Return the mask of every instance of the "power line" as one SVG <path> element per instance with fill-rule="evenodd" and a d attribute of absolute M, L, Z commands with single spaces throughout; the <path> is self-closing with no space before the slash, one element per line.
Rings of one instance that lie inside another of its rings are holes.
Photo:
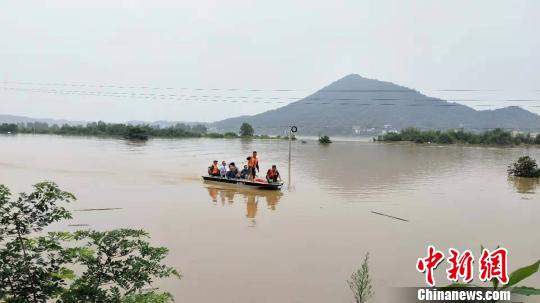
<path fill-rule="evenodd" d="M 21 85 L 42 86 L 79 87 L 110 88 L 123 89 L 163 90 L 183 90 L 206 91 L 235 91 L 258 92 L 288 92 L 311 91 L 314 89 L 264 89 L 242 88 L 202 88 L 161 86 L 147 85 L 124 85 L 100 83 L 78 83 L 56 82 L 43 82 L 21 81 L 16 81 L 2 80 L 0 83 L 9 84 Z M 419 93 L 415 89 L 402 89 L 345 89 L 341 90 L 337 89 L 321 89 L 320 92 L 367 92 L 365 93 L 374 92 L 411 93 Z M 447 88 L 445 89 L 422 89 L 427 91 L 450 92 L 498 92 L 505 91 L 505 89 L 474 89 L 452 88 Z M 519 91 L 536 92 L 540 92 L 540 89 L 528 89 Z"/>
<path fill-rule="evenodd" d="M 293 97 L 259 96 L 218 95 L 186 94 L 144 93 L 109 91 L 66 90 L 37 88 L 26 88 L 1 86 L 0 89 L 7 91 L 34 93 L 41 93 L 63 95 L 73 95 L 135 99 L 181 101 L 190 102 L 215 102 L 248 103 L 279 104 L 290 103 L 294 101 L 303 101 L 294 105 L 328 105 L 330 104 L 364 106 L 426 106 L 449 107 L 462 106 L 462 104 L 452 103 L 447 103 L 448 101 L 436 98 L 411 99 L 393 98 L 371 98 L 368 100 L 365 98 L 341 98 L 303 97 L 305 98 Z M 492 100 L 470 99 L 452 99 L 449 101 L 460 102 L 539 102 L 540 100 L 532 99 L 510 99 Z M 404 104 L 383 102 L 377 103 L 367 103 L 351 102 L 349 101 L 395 101 L 414 102 Z M 473 106 L 484 107 L 494 107 L 500 105 L 492 104 L 477 104 Z M 540 105 L 526 105 L 532 107 L 540 107 Z"/>

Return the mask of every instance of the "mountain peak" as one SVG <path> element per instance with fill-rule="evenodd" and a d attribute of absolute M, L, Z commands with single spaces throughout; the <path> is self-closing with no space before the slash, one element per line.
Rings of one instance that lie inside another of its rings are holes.
<path fill-rule="evenodd" d="M 375 79 L 371 79 L 363 77 L 357 74 L 350 74 L 341 78 L 327 86 L 322 89 L 322 91 L 327 90 L 409 90 L 408 88 L 400 86 L 390 82 L 380 81 Z"/>
<path fill-rule="evenodd" d="M 350 73 L 352 74 L 349 74 L 345 76 L 338 80 L 336 81 L 345 80 L 356 80 L 354 79 L 358 80 L 367 79 L 363 77 L 358 74 Z"/>
<path fill-rule="evenodd" d="M 471 130 L 490 128 L 530 129 L 540 127 L 540 116 L 518 107 L 485 111 L 478 111 L 461 104 L 451 103 L 424 95 L 415 90 L 389 82 L 366 78 L 356 74 L 349 74 L 306 97 L 283 107 L 248 117 L 241 117 L 228 119 L 214 123 L 212 126 L 219 130 L 237 130 L 244 121 L 250 123 L 258 133 L 279 134 L 283 132 L 283 128 L 277 125 L 296 125 L 304 135 L 315 135 L 320 134 L 335 135 L 376 134 L 389 129 L 401 129 L 407 127 L 417 127 L 421 129 L 440 129 L 465 128 Z"/>

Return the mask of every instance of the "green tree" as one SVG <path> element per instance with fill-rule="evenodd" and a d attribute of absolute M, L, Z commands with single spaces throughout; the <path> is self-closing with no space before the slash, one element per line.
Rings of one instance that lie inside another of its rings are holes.
<path fill-rule="evenodd" d="M 332 143 L 331 139 L 327 136 L 326 135 L 324 136 L 319 137 L 319 143 L 324 144 L 328 144 Z"/>
<path fill-rule="evenodd" d="M 161 295 L 170 297 L 170 294 L 145 293 L 143 289 L 152 283 L 154 278 L 163 278 L 173 276 L 180 278 L 180 274 L 176 270 L 161 263 L 168 253 L 168 249 L 161 247 L 151 247 L 147 241 L 148 234 L 142 230 L 120 229 L 111 231 L 79 231 L 74 233 L 74 240 L 83 242 L 84 246 L 78 248 L 73 251 L 76 263 L 86 268 L 82 275 L 76 278 L 70 287 L 61 295 L 63 302 L 122 302 L 126 297 L 130 298 L 137 296 Z"/>
<path fill-rule="evenodd" d="M 144 141 L 148 140 L 149 136 L 148 134 L 148 130 L 141 126 L 134 126 L 128 125 L 126 129 L 126 131 L 124 135 L 124 138 L 131 140 L 135 140 Z"/>
<path fill-rule="evenodd" d="M 239 133 L 241 137 L 253 137 L 254 135 L 254 130 L 252 126 L 248 123 L 244 122 L 241 126 L 240 128 L 240 132 Z"/>
<path fill-rule="evenodd" d="M 538 169 L 536 161 L 528 156 L 521 157 L 514 163 L 508 167 L 508 174 L 512 176 L 519 177 L 540 177 L 540 170 Z"/>
<path fill-rule="evenodd" d="M 31 238 L 31 234 L 40 232 L 49 224 L 65 219 L 71 218 L 71 214 L 63 207 L 58 204 L 62 202 L 69 203 L 76 199 L 73 195 L 59 189 L 54 183 L 43 182 L 34 185 L 34 190 L 31 194 L 21 193 L 17 199 L 10 201 L 11 193 L 6 186 L 0 184 L 0 299 L 9 302 L 42 302 L 60 292 L 65 283 L 63 273 L 70 272 L 65 266 L 70 260 L 60 245 L 60 241 L 67 237 L 63 233 L 50 233 L 46 236 Z"/>
<path fill-rule="evenodd" d="M 175 269 L 161 263 L 168 253 L 167 248 L 151 246 L 147 241 L 149 235 L 141 230 L 124 229 L 105 231 L 51 232 L 41 235 L 35 235 L 51 223 L 71 218 L 71 214 L 61 204 L 75 201 L 75 197 L 70 193 L 60 190 L 52 181 L 35 184 L 33 192 L 29 194 L 21 193 L 17 199 L 11 201 L 11 193 L 7 187 L 0 185 L 0 302 L 31 303 L 54 302 L 70 303 L 81 302 L 171 302 L 173 297 L 169 294 L 148 289 L 155 278 L 181 277 Z M 72 268 L 77 268 L 78 276 Z"/>

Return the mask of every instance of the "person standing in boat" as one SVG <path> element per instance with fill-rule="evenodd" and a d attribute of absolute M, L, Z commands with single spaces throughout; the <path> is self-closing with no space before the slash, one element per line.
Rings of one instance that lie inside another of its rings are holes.
<path fill-rule="evenodd" d="M 259 171 L 259 165 L 256 151 L 253 151 L 252 156 L 250 157 L 248 157 L 248 162 L 249 178 L 250 180 L 254 180 L 258 171 Z"/>
<path fill-rule="evenodd" d="M 216 160 L 214 160 L 212 165 L 208 167 L 208 174 L 211 176 L 220 176 L 220 170 L 218 166 L 218 161 Z"/>

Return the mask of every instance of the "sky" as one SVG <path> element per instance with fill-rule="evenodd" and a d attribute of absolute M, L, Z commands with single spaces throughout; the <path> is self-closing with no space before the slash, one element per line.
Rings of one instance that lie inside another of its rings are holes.
<path fill-rule="evenodd" d="M 515 104 L 540 114 L 540 0 L 492 1 L 447 0 L 299 1 L 213 1 L 207 0 L 187 1 L 99 1 L 3 1 L 0 19 L 0 113 L 34 117 L 92 121 L 101 120 L 113 122 L 135 120 L 213 121 L 245 114 L 253 114 L 281 106 L 311 93 L 348 74 L 355 73 L 365 77 L 388 81 L 416 89 L 430 96 L 456 100 L 479 109 L 491 109 Z"/>

